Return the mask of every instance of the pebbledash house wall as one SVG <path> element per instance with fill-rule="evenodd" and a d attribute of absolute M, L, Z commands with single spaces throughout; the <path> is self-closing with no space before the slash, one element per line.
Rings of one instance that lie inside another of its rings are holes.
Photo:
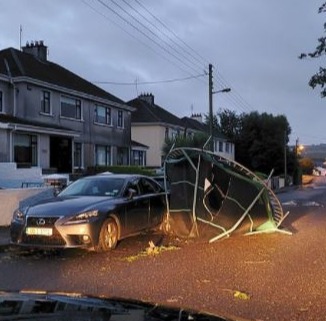
<path fill-rule="evenodd" d="M 60 86 L 29 78 L 24 76 L 20 77 L 16 77 L 11 80 L 7 77 L 0 75 L 0 89 L 2 93 L 3 104 L 1 114 L 14 116 L 28 121 L 42 123 L 45 128 L 41 131 L 35 127 L 35 132 L 32 125 L 28 125 L 25 133 L 33 134 L 37 135 L 37 151 L 38 162 L 37 166 L 44 168 L 49 168 L 50 164 L 50 139 L 51 131 L 47 132 L 46 126 L 61 126 L 75 132 L 75 134 L 70 136 L 72 143 L 77 142 L 82 143 L 83 163 L 84 168 L 95 165 L 95 145 L 100 145 L 111 146 L 111 163 L 116 165 L 118 157 L 118 148 L 126 149 L 124 156 L 124 165 L 130 164 L 131 128 L 131 112 L 132 108 L 123 103 L 118 103 L 107 99 L 76 91 Z M 15 128 L 6 128 L 6 124 L 0 122 L 0 162 L 12 162 L 14 157 L 13 154 L 13 135 L 15 132 Z M 80 120 L 60 116 L 61 101 L 60 100 L 62 96 L 66 96 L 81 100 L 82 119 Z M 111 108 L 111 115 L 112 123 L 108 125 L 99 124 L 94 122 L 95 118 L 95 110 L 96 104 Z M 49 91 L 51 96 L 51 114 L 46 114 L 41 112 L 41 103 L 43 91 Z M 118 111 L 122 111 L 123 117 L 123 127 L 117 127 Z M 66 137 L 67 131 L 63 131 L 62 136 Z M 59 130 L 53 135 L 58 135 Z"/>
<path fill-rule="evenodd" d="M 8 162 L 10 161 L 10 157 L 9 138 L 9 134 L 7 131 L 0 128 L 0 147 L 1 145 L 0 152 L 0 162 Z"/>
<path fill-rule="evenodd" d="M 94 166 L 94 144 L 112 146 L 112 162 L 115 163 L 117 150 L 116 146 L 129 146 L 131 137 L 130 120 L 131 116 L 129 111 L 123 110 L 125 128 L 117 128 L 117 118 L 118 108 L 102 99 L 98 99 L 98 103 L 111 108 L 112 125 L 95 124 L 94 121 L 95 100 L 83 97 L 83 93 L 74 93 L 70 91 L 52 89 L 53 87 L 48 88 L 27 84 L 21 84 L 15 87 L 19 97 L 16 98 L 16 116 L 32 121 L 36 119 L 41 122 L 65 127 L 78 133 L 78 137 L 73 140 L 76 142 L 80 142 L 84 144 L 84 166 Z M 81 120 L 65 118 L 60 115 L 61 98 L 63 95 L 70 96 L 81 100 L 82 116 Z M 49 135 L 39 134 L 39 161 L 41 167 L 49 167 Z M 52 113 L 49 115 L 40 112 L 41 97 L 43 90 L 48 90 L 51 94 L 51 107 Z"/>

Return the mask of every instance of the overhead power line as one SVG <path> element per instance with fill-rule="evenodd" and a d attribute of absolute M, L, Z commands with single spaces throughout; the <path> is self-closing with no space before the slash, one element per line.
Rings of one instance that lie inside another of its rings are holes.
<path fill-rule="evenodd" d="M 208 78 L 204 79 L 202 72 L 208 69 L 209 61 L 191 47 L 160 19 L 156 16 L 139 0 L 133 0 L 139 6 L 131 5 L 130 0 L 93 0 L 103 8 L 98 9 L 88 3 L 92 0 L 81 0 L 93 10 L 108 20 L 116 25 L 130 36 L 182 71 L 191 76 L 184 78 L 147 82 L 137 82 L 137 85 L 144 85 L 174 82 L 177 81 L 183 81 L 189 79 L 196 79 L 208 85 Z M 232 92 L 224 97 L 238 108 L 244 111 L 254 110 L 237 91 L 232 84 L 228 84 L 221 74 L 217 72 L 216 83 L 223 87 L 232 87 Z M 123 27 L 119 24 L 108 17 L 104 12 L 111 12 L 122 22 L 126 24 L 138 33 L 142 37 L 136 36 Z M 101 84 L 124 85 L 135 85 L 135 82 L 131 83 L 123 83 L 106 81 L 96 83 Z M 155 44 L 154 48 L 151 44 Z"/>
<path fill-rule="evenodd" d="M 139 26 L 134 23 L 126 18 L 120 13 L 115 9 L 107 3 L 102 0 L 96 0 L 101 4 L 112 12 L 118 17 L 134 29 L 140 34 L 149 40 L 162 50 L 167 54 L 171 56 L 175 59 L 185 67 L 192 70 L 192 72 L 198 72 L 198 70 L 194 69 L 189 63 L 170 50 L 165 47 L 161 42 L 153 38 L 153 36 L 159 40 L 161 40 L 154 32 L 147 27 L 119 4 L 114 0 L 110 1 L 116 6 L 126 15 L 136 22 Z M 151 36 L 147 34 L 150 32 Z"/>
<path fill-rule="evenodd" d="M 194 59 L 189 59 L 189 57 L 185 51 L 183 47 L 182 47 L 177 43 L 168 35 L 164 32 L 151 21 L 143 14 L 129 3 L 125 0 L 121 0 L 138 15 L 140 16 L 142 20 L 146 21 L 150 26 L 154 28 L 154 30 L 150 30 L 152 29 L 147 27 L 144 24 L 134 17 L 133 18 L 153 35 L 165 44 L 175 53 L 181 56 L 183 60 L 189 62 L 191 69 L 193 64 L 194 66 L 195 64 L 202 70 L 203 66 L 203 62 L 197 63 L 199 62 L 192 60 Z M 163 36 L 163 37 L 160 36 L 153 31 L 158 31 L 159 34 Z"/>
<path fill-rule="evenodd" d="M 201 65 L 203 64 L 203 63 L 206 59 L 203 57 L 186 43 L 175 33 L 165 24 L 150 11 L 138 0 L 133 0 L 144 10 L 167 31 L 161 31 L 154 23 L 150 22 L 153 26 L 162 33 L 177 46 L 186 53 L 194 60 Z M 180 45 L 177 41 L 178 41 L 183 45 Z M 208 65 L 208 61 L 204 64 Z M 173 38 L 176 38 L 176 41 Z"/>
<path fill-rule="evenodd" d="M 167 55 L 162 54 L 162 53 L 155 49 L 147 43 L 142 40 L 141 39 L 136 37 L 125 28 L 124 28 L 119 24 L 105 14 L 104 14 L 103 10 L 100 10 L 96 8 L 89 3 L 85 0 L 82 0 L 82 2 L 95 12 L 100 15 L 106 20 L 110 21 L 110 23 L 112 23 L 135 40 L 143 45 L 168 62 L 172 64 L 177 68 L 187 74 L 189 74 L 189 72 L 183 68 L 178 64 L 172 60 L 167 57 Z M 112 11 L 111 8 L 106 8 L 109 9 L 109 10 L 114 13 L 114 10 Z M 99 0 L 95 0 L 93 1 L 101 2 L 103 2 Z M 105 6 L 104 2 L 103 5 Z"/>
<path fill-rule="evenodd" d="M 218 71 L 217 74 L 216 80 L 220 85 L 222 87 L 231 87 L 232 89 L 231 94 L 225 95 L 225 99 L 230 101 L 234 105 L 244 112 L 249 112 L 253 110 L 254 109 L 250 104 L 246 102 L 242 96 L 238 93 L 234 86 L 230 85 Z"/>
<path fill-rule="evenodd" d="M 198 74 L 200 75 L 186 77 L 184 78 L 179 78 L 163 80 L 154 81 L 136 82 L 138 86 L 139 85 L 144 85 L 155 84 L 168 83 L 179 82 L 188 80 L 195 79 L 206 76 L 206 74 Z M 98 84 L 107 84 L 128 86 L 131 85 L 135 85 L 135 82 L 123 82 L 103 81 L 96 81 L 93 83 Z"/>

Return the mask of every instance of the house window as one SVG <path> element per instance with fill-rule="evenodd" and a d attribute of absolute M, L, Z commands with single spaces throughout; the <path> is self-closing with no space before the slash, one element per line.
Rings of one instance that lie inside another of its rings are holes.
<path fill-rule="evenodd" d="M 61 98 L 61 116 L 64 117 L 76 119 L 80 120 L 81 118 L 81 100 L 69 97 L 63 96 Z"/>
<path fill-rule="evenodd" d="M 136 150 L 132 151 L 132 165 L 141 166 L 146 166 L 145 159 L 145 151 L 139 151 Z"/>
<path fill-rule="evenodd" d="M 3 93 L 4 92 L 0 91 L 0 112 L 3 112 Z"/>
<path fill-rule="evenodd" d="M 230 151 L 230 144 L 228 143 L 226 143 L 225 149 L 226 153 L 229 153 Z"/>
<path fill-rule="evenodd" d="M 101 166 L 107 166 L 111 165 L 111 146 L 97 145 L 95 147 L 95 161 L 96 165 Z"/>
<path fill-rule="evenodd" d="M 117 154 L 116 161 L 117 165 L 128 165 L 129 163 L 129 156 L 130 158 L 129 152 L 129 148 L 121 147 L 117 147 Z"/>
<path fill-rule="evenodd" d="M 223 152 L 223 142 L 219 142 L 219 152 Z"/>
<path fill-rule="evenodd" d="M 82 144 L 77 142 L 75 142 L 74 145 L 74 167 L 78 168 L 82 168 L 83 167 L 82 156 Z"/>
<path fill-rule="evenodd" d="M 41 107 L 41 111 L 42 113 L 51 114 L 50 99 L 50 92 L 48 91 L 44 91 L 42 92 Z"/>
<path fill-rule="evenodd" d="M 118 114 L 117 127 L 122 128 L 124 128 L 124 123 L 123 112 L 122 110 L 118 110 Z"/>
<path fill-rule="evenodd" d="M 35 135 L 23 134 L 15 134 L 14 137 L 14 162 L 16 162 L 18 167 L 27 166 L 37 166 L 37 155 L 38 157 L 37 148 L 37 136 Z"/>
<path fill-rule="evenodd" d="M 95 122 L 98 123 L 111 125 L 111 109 L 107 107 L 97 105 L 95 109 Z"/>
<path fill-rule="evenodd" d="M 166 141 L 169 137 L 169 130 L 166 126 L 165 131 L 165 139 Z"/>

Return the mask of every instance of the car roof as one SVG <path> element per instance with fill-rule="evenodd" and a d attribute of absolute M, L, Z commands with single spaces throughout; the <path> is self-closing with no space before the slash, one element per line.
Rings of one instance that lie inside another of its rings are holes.
<path fill-rule="evenodd" d="M 102 179 L 109 178 L 118 178 L 122 179 L 135 178 L 139 178 L 144 177 L 151 178 L 149 177 L 144 175 L 138 174 L 114 174 L 104 173 L 100 173 L 100 174 L 89 176 L 83 177 L 86 179 L 98 178 Z"/>

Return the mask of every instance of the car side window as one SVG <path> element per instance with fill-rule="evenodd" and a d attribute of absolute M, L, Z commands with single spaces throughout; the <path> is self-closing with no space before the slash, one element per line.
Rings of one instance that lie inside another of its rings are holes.
<path fill-rule="evenodd" d="M 138 181 L 131 181 L 133 182 L 129 182 L 127 186 L 124 194 L 126 194 L 123 196 L 128 196 L 129 194 L 129 189 L 133 189 L 136 193 L 133 195 L 140 195 L 140 190 L 139 186 Z"/>
<path fill-rule="evenodd" d="M 142 193 L 143 194 L 151 194 L 156 192 L 157 191 L 153 183 L 148 180 L 144 178 L 143 179 L 142 178 L 140 182 Z"/>

